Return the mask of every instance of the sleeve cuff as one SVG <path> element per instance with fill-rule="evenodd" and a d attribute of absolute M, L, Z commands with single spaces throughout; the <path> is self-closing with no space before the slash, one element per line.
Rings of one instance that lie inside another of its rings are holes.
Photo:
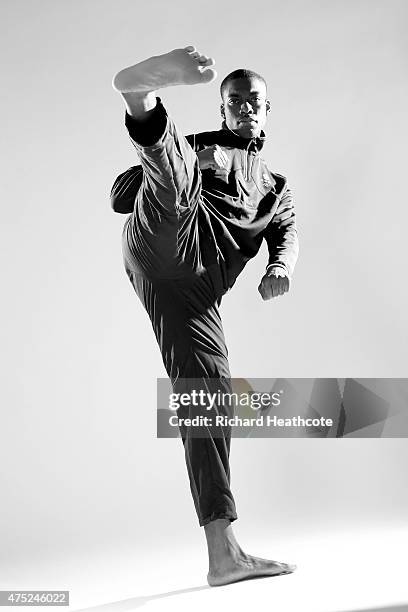
<path fill-rule="evenodd" d="M 286 267 L 282 264 L 278 263 L 272 263 L 266 266 L 266 273 L 270 272 L 271 270 L 275 268 L 279 268 L 283 270 L 288 277 L 290 278 L 290 276 L 289 272 Z"/>

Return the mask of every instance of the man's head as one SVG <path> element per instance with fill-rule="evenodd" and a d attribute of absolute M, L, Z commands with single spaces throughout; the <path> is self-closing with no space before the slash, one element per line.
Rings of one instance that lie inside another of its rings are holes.
<path fill-rule="evenodd" d="M 221 114 L 228 128 L 245 138 L 250 138 L 259 136 L 261 131 L 265 124 L 267 115 L 270 109 L 270 102 L 266 99 L 267 91 L 266 82 L 264 78 L 258 74 L 252 71 L 244 69 L 238 69 L 227 75 L 221 83 L 220 90 L 222 100 L 221 109 Z"/>

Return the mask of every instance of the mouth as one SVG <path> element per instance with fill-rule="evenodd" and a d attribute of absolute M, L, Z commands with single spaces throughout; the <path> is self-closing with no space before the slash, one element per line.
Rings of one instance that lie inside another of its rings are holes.
<path fill-rule="evenodd" d="M 248 124 L 257 123 L 256 119 L 252 118 L 244 118 L 240 120 L 239 119 L 239 123 L 244 124 Z"/>

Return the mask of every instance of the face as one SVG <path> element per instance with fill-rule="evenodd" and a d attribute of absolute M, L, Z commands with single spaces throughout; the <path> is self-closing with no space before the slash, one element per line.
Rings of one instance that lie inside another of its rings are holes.
<path fill-rule="evenodd" d="M 248 139 L 259 136 L 262 129 L 266 123 L 267 113 L 270 109 L 270 102 L 266 98 L 266 85 L 260 80 L 251 76 L 251 78 L 239 78 L 228 82 L 223 94 L 223 103 L 221 106 L 221 112 L 225 120 L 227 127 L 241 136 Z"/>

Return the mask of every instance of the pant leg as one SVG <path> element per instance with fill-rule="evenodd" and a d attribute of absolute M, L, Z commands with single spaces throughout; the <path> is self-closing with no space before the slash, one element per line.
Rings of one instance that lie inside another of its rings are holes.
<path fill-rule="evenodd" d="M 213 289 L 209 278 L 201 277 L 196 284 L 184 286 L 172 281 L 152 281 L 139 274 L 129 276 L 136 292 L 149 315 L 168 375 L 172 381 L 174 392 L 191 392 L 190 379 L 197 386 L 231 392 L 230 379 L 227 351 L 218 307 L 212 296 Z M 231 439 L 231 427 L 203 427 L 198 434 L 196 427 L 180 427 L 191 491 L 200 526 L 218 518 L 227 518 L 233 522 L 237 517 L 234 499 L 230 487 L 230 472 L 229 459 Z M 178 410 L 178 416 L 193 417 L 196 413 L 190 405 Z M 232 415 L 232 409 L 221 405 L 215 408 L 216 414 Z"/>
<path fill-rule="evenodd" d="M 126 123 L 131 140 L 138 153 L 143 171 L 143 182 L 137 194 L 133 213 L 127 220 L 124 230 L 124 255 L 132 264 L 133 269 L 137 269 L 149 277 L 183 278 L 200 269 L 201 261 L 196 242 L 190 238 L 194 232 L 193 226 L 196 222 L 198 201 L 201 197 L 201 175 L 197 156 L 183 135 L 169 116 L 158 98 L 155 114 L 146 122 L 137 121 L 126 114 Z M 149 129 L 154 134 L 149 140 Z M 141 144 L 154 140 L 154 144 Z M 217 248 L 213 245 L 214 253 Z"/>
<path fill-rule="evenodd" d="M 165 215 L 173 214 L 195 203 L 201 190 L 201 177 L 199 169 L 198 158 L 186 139 L 169 115 L 158 97 L 154 115 L 147 121 L 141 122 L 131 117 L 126 113 L 125 123 L 132 143 L 138 152 L 146 181 L 144 186 L 145 194 L 144 199 L 148 193 L 149 205 Z"/>
<path fill-rule="evenodd" d="M 165 368 L 176 390 L 185 379 L 202 380 L 204 386 L 209 378 L 220 379 L 224 389 L 229 389 L 230 376 L 225 341 L 218 306 L 220 299 L 210 276 L 200 263 L 200 244 L 197 237 L 197 208 L 201 190 L 201 178 L 196 155 L 167 114 L 161 137 L 156 132 L 154 144 L 146 145 L 146 125 L 143 134 L 138 136 L 136 125 L 131 128 L 130 135 L 140 157 L 144 173 L 143 185 L 138 194 L 134 213 L 128 220 L 123 233 L 123 248 L 126 270 L 136 292 L 148 313 L 161 351 Z M 231 437 L 231 428 L 227 427 L 216 431 L 208 427 L 203 436 L 196 437 L 192 427 L 180 427 L 192 495 L 201 526 L 217 518 L 227 518 L 232 521 L 237 518 L 234 501 L 230 488 L 229 458 Z M 183 416 L 191 414 L 191 406 L 183 410 Z M 163 112 L 159 105 L 158 113 Z"/>

